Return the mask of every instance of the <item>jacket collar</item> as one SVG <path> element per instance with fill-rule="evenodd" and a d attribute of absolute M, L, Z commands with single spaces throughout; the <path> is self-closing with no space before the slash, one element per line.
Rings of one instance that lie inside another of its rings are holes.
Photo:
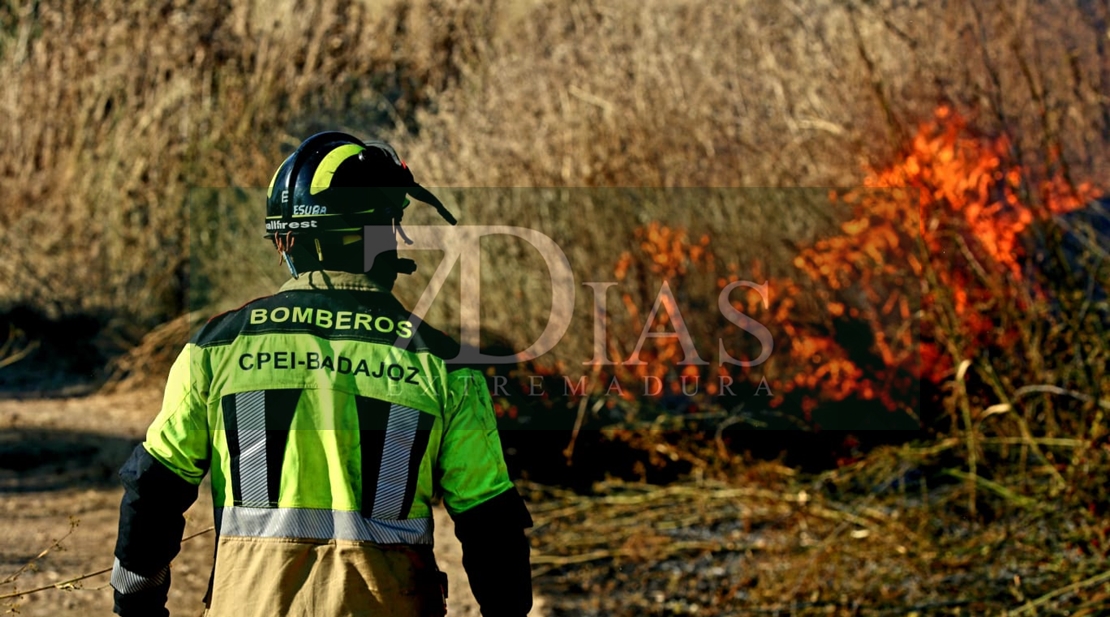
<path fill-rule="evenodd" d="M 384 292 L 390 292 L 391 290 L 372 280 L 364 273 L 351 273 L 339 271 L 321 270 L 302 273 L 298 278 L 289 280 L 280 288 L 280 292 L 295 290 L 346 290 Z"/>

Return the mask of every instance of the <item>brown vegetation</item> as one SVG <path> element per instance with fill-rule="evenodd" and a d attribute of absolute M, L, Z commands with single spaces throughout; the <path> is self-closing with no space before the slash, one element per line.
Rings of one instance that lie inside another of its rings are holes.
<path fill-rule="evenodd" d="M 734 280 L 772 281 L 772 301 L 764 314 L 755 295 L 729 297 L 735 308 L 766 316 L 782 346 L 765 368 L 780 408 L 797 408 L 804 422 L 827 422 L 820 412 L 873 405 L 917 414 L 930 441 L 865 453 L 844 445 L 837 469 L 817 477 L 752 463 L 736 430 L 742 414 L 703 391 L 681 417 L 655 415 L 656 402 L 585 396 L 543 399 L 546 407 L 582 417 L 606 410 L 624 423 L 603 438 L 646 454 L 637 471 L 677 465 L 710 483 L 662 491 L 604 483 L 593 500 L 537 485 L 541 582 L 566 594 L 618 599 L 585 603 L 590 611 L 671 614 L 692 610 L 674 580 L 698 577 L 699 610 L 839 613 L 1098 610 L 1106 604 L 1110 382 L 1105 301 L 1091 291 L 1109 288 L 1106 263 L 1091 259 L 1084 281 L 1059 254 L 1060 231 L 1052 216 L 1081 207 L 1110 183 L 1110 7 L 1104 2 L 835 2 L 519 0 L 422 0 L 381 4 L 353 1 L 0 2 L 0 247 L 0 311 L 20 304 L 48 316 L 95 315 L 104 338 L 144 344 L 117 361 L 114 377 L 157 375 L 198 316 L 270 292 L 283 274 L 260 239 L 261 190 L 280 158 L 310 132 L 333 127 L 394 142 L 425 185 L 436 186 L 463 222 L 529 226 L 551 236 L 567 254 L 579 281 L 618 281 L 610 302 L 608 353 L 627 359 L 664 280 L 678 301 L 657 324 L 669 327 L 679 307 L 706 359 L 731 326 L 717 313 L 717 293 Z M 491 340 L 522 350 L 543 330 L 552 291 L 538 256 L 523 244 L 498 238 L 483 246 L 482 319 Z M 579 288 L 574 329 L 553 353 L 521 372 L 578 376 L 593 353 L 591 296 Z M 644 352 L 649 365 L 612 368 L 618 381 L 717 374 L 675 365 L 681 350 L 663 338 Z M 700 568 L 732 568 L 753 551 L 767 574 L 716 585 Z M 433 323 L 457 324 L 460 291 L 454 278 L 429 316 Z M 398 289 L 411 306 L 436 266 L 435 256 L 422 256 L 420 271 Z M 770 545 L 728 539 L 736 519 L 768 531 Z M 407 223 L 431 223 L 435 215 L 414 207 Z M 688 428 L 678 435 L 645 429 L 643 424 Z M 635 590 L 653 576 L 656 601 Z M 1027 250 L 1035 236 L 1048 257 Z M 836 577 L 863 571 L 866 581 Z"/>
<path fill-rule="evenodd" d="M 482 2 L 421 1 L 383 6 L 353 1 L 176 3 L 154 0 L 134 3 L 6 2 L 0 6 L 5 119 L 0 147 L 4 297 L 7 303 L 29 302 L 55 313 L 112 311 L 151 327 L 189 307 L 190 293 L 201 301 L 270 288 L 257 274 L 279 275 L 240 234 L 260 209 L 257 194 L 211 196 L 197 187 L 263 187 L 279 158 L 308 132 L 330 126 L 395 140 L 423 181 L 432 186 L 843 186 L 858 183 L 863 167 L 885 164 L 941 99 L 972 112 L 975 125 L 1012 136 L 1019 163 L 1028 161 L 1036 182 L 1054 165 L 1078 181 L 1107 177 L 1106 143 L 1109 138 L 1105 7 L 1051 3 L 989 6 L 968 1 L 939 7 L 915 4 L 725 3 Z M 745 262 L 759 251 L 782 257 L 781 238 L 797 241 L 815 224 L 782 203 L 738 212 L 732 203 L 692 214 L 691 233 L 729 229 L 728 250 Z M 610 265 L 638 224 L 674 213 L 631 202 L 611 208 L 568 207 L 554 194 L 530 199 L 550 202 L 545 218 L 556 233 L 582 217 L 596 222 L 594 234 L 562 243 Z M 486 208 L 469 208 L 477 196 L 459 202 L 468 223 L 519 219 L 523 204 L 502 195 Z M 228 262 L 261 264 L 227 285 Z M 492 328 L 509 333 L 501 315 L 492 315 Z"/>

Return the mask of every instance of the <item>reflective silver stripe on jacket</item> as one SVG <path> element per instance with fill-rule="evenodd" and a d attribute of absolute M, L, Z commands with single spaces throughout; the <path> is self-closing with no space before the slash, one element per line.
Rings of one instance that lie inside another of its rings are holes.
<path fill-rule="evenodd" d="M 267 507 L 269 503 L 267 488 L 267 461 L 265 391 L 251 391 L 237 394 L 235 410 L 238 427 L 238 435 L 240 451 L 240 463 L 242 503 L 247 506 Z"/>
<path fill-rule="evenodd" d="M 225 507 L 216 509 L 217 532 L 222 536 L 313 539 L 320 540 L 334 539 L 341 540 L 369 541 L 381 544 L 433 544 L 433 518 L 424 518 L 397 520 L 369 519 L 354 511 L 339 511 L 323 509 Z"/>
<path fill-rule="evenodd" d="M 153 576 L 147 577 L 128 570 L 121 565 L 117 557 L 114 562 L 110 583 L 115 590 L 123 594 L 133 594 L 162 585 L 166 580 L 169 573 L 169 566 L 163 568 Z"/>
<path fill-rule="evenodd" d="M 397 520 L 401 514 L 406 489 L 409 482 L 410 459 L 421 412 L 411 407 L 393 404 L 390 409 L 379 473 L 376 485 L 376 493 L 372 515 L 377 518 Z"/>

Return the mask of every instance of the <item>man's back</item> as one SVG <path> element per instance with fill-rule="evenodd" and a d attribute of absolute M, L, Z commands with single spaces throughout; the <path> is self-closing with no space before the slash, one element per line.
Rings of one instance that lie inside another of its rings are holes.
<path fill-rule="evenodd" d="M 228 597 L 241 615 L 243 593 L 267 615 L 310 601 L 331 607 L 320 614 L 346 614 L 339 607 L 381 604 L 362 576 L 377 582 L 390 579 L 404 594 L 387 593 L 394 605 L 400 596 L 424 603 L 441 598 L 431 553 L 433 476 L 437 471 L 448 509 L 462 512 L 511 488 L 488 408 L 482 376 L 444 363 L 457 351 L 446 337 L 428 327 L 419 328 L 388 292 L 378 289 L 361 274 L 312 272 L 283 287 L 282 292 L 216 318 L 196 337 L 192 354 L 198 369 L 212 372 L 204 413 L 212 445 L 211 474 L 220 536 L 212 614 L 217 614 Z M 159 447 L 159 434 L 150 434 L 151 454 L 172 465 L 173 449 Z M 268 584 L 280 576 L 305 581 L 300 589 Z M 178 432 L 187 426 L 170 422 L 160 430 Z M 260 596 L 258 589 L 279 589 L 277 597 Z M 428 608 L 395 614 L 431 614 Z M 178 435 L 169 435 L 172 443 L 182 443 Z M 327 579 L 311 580 L 324 571 Z"/>
<path fill-rule="evenodd" d="M 171 370 L 161 412 L 120 473 L 125 487 L 112 581 L 118 614 L 164 615 L 170 562 L 179 550 L 184 510 L 195 500 L 199 483 L 210 471 L 217 528 L 216 562 L 209 596 L 210 616 L 295 615 L 442 615 L 442 583 L 432 555 L 432 498 L 439 493 L 456 526 L 471 587 L 485 615 L 526 615 L 531 603 L 528 545 L 522 530 L 532 523 L 507 474 L 484 377 L 475 370 L 449 364 L 459 350 L 444 334 L 418 323 L 389 293 L 396 276 L 415 267 L 396 256 L 394 232 L 374 236 L 379 258 L 364 265 L 364 228 L 398 229 L 409 194 L 421 196 L 446 212 L 386 143 L 361 141 L 343 133 L 321 133 L 306 140 L 280 167 L 267 194 L 266 232 L 294 277 L 278 293 L 212 319 L 185 348 Z"/>

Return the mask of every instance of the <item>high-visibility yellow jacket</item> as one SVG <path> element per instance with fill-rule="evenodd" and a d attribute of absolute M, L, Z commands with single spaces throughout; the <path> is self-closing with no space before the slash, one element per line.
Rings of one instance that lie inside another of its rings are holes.
<path fill-rule="evenodd" d="M 278 293 L 212 319 L 184 348 L 170 372 L 162 408 L 142 444 L 120 472 L 126 486 L 113 577 L 117 612 L 150 614 L 152 604 L 164 607 L 170 561 L 180 547 L 181 513 L 195 498 L 197 485 L 210 473 L 218 540 L 209 603 L 209 615 L 435 615 L 443 612 L 440 582 L 431 552 L 433 494 L 441 494 L 449 513 L 462 519 L 485 506 L 519 535 L 530 522 L 508 476 L 484 377 L 473 369 L 449 364 L 459 347 L 445 335 L 418 322 L 388 291 L 361 274 L 315 271 L 288 282 Z"/>

